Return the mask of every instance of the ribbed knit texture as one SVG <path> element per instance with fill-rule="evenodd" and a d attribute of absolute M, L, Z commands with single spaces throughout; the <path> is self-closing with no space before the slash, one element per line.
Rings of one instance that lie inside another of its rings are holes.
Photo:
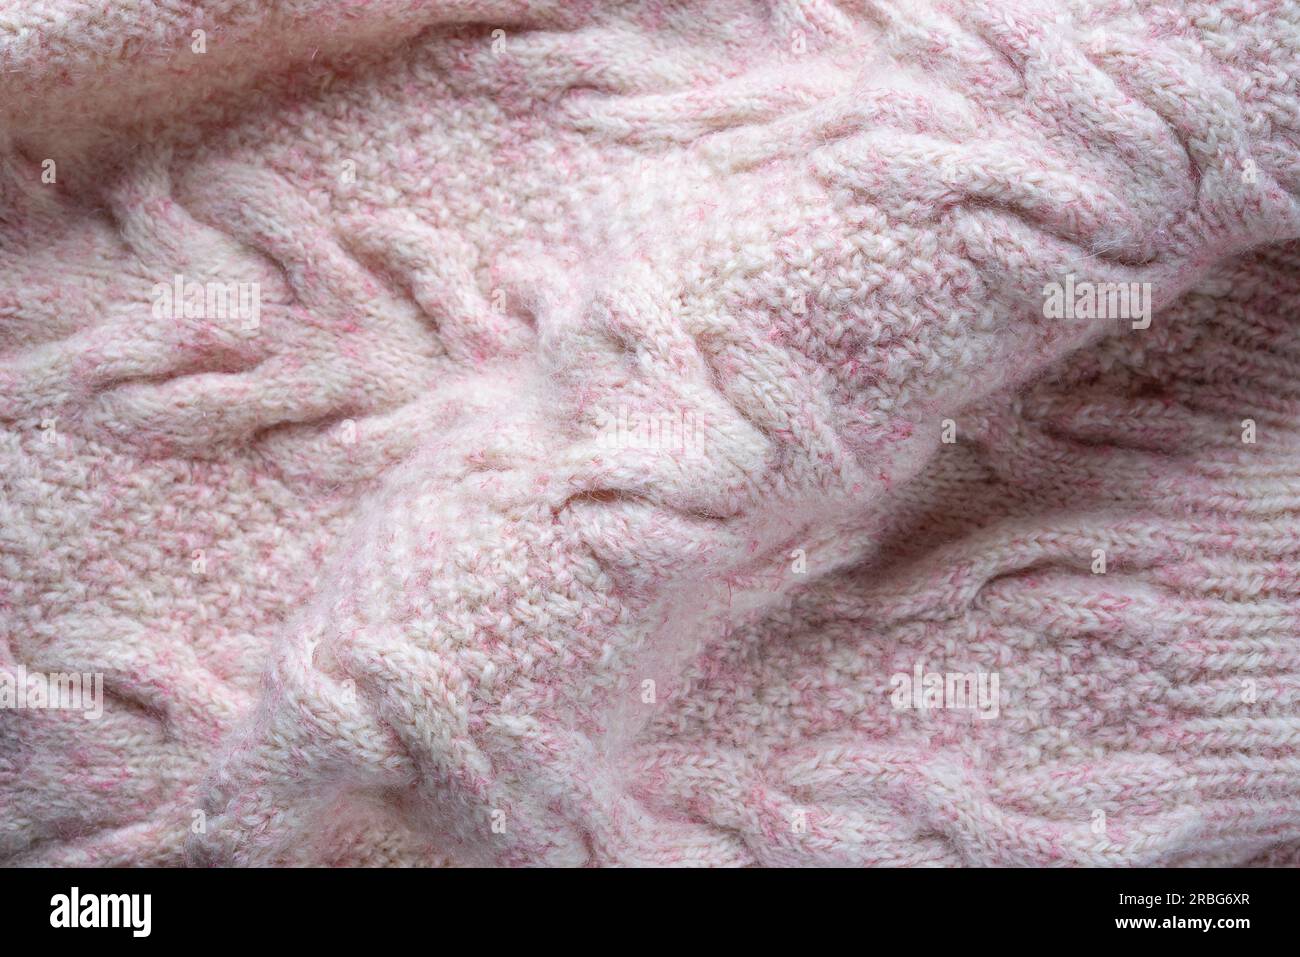
<path fill-rule="evenodd" d="M 1300 3 L 808 0 L 590 3 L 445 0 L 205 2 L 2 0 L 0 41 L 0 666 L 106 675 L 106 714 L 0 709 L 0 859 L 10 864 L 1081 865 L 1296 863 L 1300 840 Z M 1151 324 L 1044 315 L 1044 286 L 1066 278 L 1151 284 Z M 997 673 L 999 714 L 895 708 L 890 678 L 922 671 Z M 175 278 L 260 285 L 260 320 L 157 317 L 154 288 Z M 632 441 L 623 425 L 652 417 L 687 426 L 664 441 Z"/>

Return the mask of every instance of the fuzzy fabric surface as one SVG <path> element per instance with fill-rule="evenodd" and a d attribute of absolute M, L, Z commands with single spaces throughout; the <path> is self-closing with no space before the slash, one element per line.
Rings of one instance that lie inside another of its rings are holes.
<path fill-rule="evenodd" d="M 1290 0 L 537 0 L 0 1 L 0 861 L 13 865 L 1103 865 L 1296 864 L 1300 851 L 1300 7 Z M 73 673 L 102 680 L 102 715 L 41 701 L 35 684 Z"/>

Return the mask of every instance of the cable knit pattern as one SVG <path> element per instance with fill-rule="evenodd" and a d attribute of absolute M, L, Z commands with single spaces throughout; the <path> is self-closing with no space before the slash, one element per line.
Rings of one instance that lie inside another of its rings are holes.
<path fill-rule="evenodd" d="M 425 865 L 1161 865 L 1295 862 L 1300 840 L 1300 199 L 1300 3 L 1269 0 L 802 0 L 587 3 L 438 0 L 214 2 L 0 2 L 0 666 L 105 675 L 105 714 L 0 709 L 0 858 L 12 864 Z M 915 670 L 998 675 L 998 715 L 896 708 L 890 680 Z M 1151 289 L 1151 323 L 1047 315 L 1044 288 L 1068 277 Z M 157 288 L 177 278 L 260 289 L 259 321 L 158 313 Z M 676 423 L 646 442 L 627 423 Z"/>

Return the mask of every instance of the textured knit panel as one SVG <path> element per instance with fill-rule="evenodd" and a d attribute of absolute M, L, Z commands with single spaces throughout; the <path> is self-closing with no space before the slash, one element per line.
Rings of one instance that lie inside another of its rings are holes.
<path fill-rule="evenodd" d="M 1294 318 L 1300 299 L 1300 5 L 1287 2 L 642 2 L 116 3 L 0 3 L 0 655 L 6 668 L 104 674 L 104 718 L 57 710 L 0 710 L 0 856 L 17 864 L 1142 864 L 1287 862 L 1299 843 L 1300 390 Z M 914 670 L 998 674 L 999 715 L 894 708 L 890 680 Z M 1067 276 L 1150 288 L 1151 325 L 1046 315 L 1043 289 Z M 259 321 L 155 310 L 159 288 L 178 276 L 190 283 L 257 285 Z M 667 423 L 647 440 L 630 423 Z"/>

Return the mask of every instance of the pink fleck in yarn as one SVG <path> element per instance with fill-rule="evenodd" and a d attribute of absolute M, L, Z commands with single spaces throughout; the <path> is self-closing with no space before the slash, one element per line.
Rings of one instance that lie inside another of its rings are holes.
<path fill-rule="evenodd" d="M 10 864 L 1085 865 L 1294 863 L 1300 850 L 1300 391 L 1300 4 L 1275 0 L 804 0 L 590 3 L 428 0 L 159 3 L 3 0 L 0 25 L 0 666 L 105 676 L 103 718 L 57 709 L 0 709 L 0 858 Z M 1047 318 L 1043 288 L 1067 277 L 1150 288 L 1151 322 Z M 915 670 L 998 675 L 999 713 L 894 707 L 890 680 Z M 173 279 L 260 290 L 258 322 L 154 308 Z"/>

